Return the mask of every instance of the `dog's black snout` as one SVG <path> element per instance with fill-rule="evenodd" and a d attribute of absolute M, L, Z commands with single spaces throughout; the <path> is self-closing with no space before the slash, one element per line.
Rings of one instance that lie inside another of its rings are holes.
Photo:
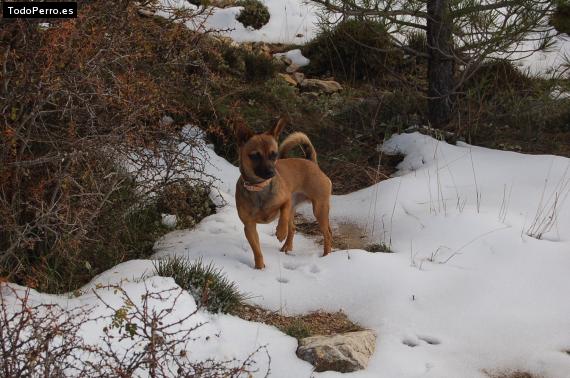
<path fill-rule="evenodd" d="M 269 170 L 264 172 L 263 173 L 261 177 L 265 179 L 267 179 L 271 178 L 275 176 L 275 171 L 273 170 Z"/>

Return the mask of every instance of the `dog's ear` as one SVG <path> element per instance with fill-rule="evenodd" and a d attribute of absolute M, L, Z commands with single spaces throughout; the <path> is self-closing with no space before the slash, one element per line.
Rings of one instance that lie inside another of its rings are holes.
<path fill-rule="evenodd" d="M 272 136 L 277 140 L 279 136 L 279 135 L 287 123 L 288 121 L 286 117 L 281 117 L 273 127 L 266 133 Z"/>
<path fill-rule="evenodd" d="M 243 121 L 239 121 L 234 124 L 234 131 L 238 145 L 239 146 L 241 146 L 247 142 L 254 134 L 254 133 Z"/>

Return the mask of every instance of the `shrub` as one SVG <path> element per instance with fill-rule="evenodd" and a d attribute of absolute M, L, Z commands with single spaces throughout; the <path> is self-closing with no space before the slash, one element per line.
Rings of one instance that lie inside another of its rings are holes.
<path fill-rule="evenodd" d="M 365 246 L 365 250 L 369 252 L 376 253 L 380 252 L 383 253 L 392 253 L 391 249 L 390 249 L 389 245 L 384 242 L 380 242 L 382 243 L 375 243 L 369 244 Z"/>
<path fill-rule="evenodd" d="M 558 0 L 556 9 L 550 19 L 550 23 L 558 32 L 563 33 L 570 34 L 570 2 L 567 0 Z"/>
<path fill-rule="evenodd" d="M 189 352 L 189 342 L 201 339 L 206 343 L 211 336 L 200 336 L 195 332 L 204 324 L 193 320 L 196 311 L 183 311 L 178 304 L 184 293 L 180 288 L 150 290 L 148 285 L 142 295 L 133 296 L 120 286 L 101 287 L 93 292 L 99 302 L 92 306 L 64 308 L 57 304 L 43 304 L 31 299 L 29 289 L 24 292 L 0 284 L 0 370 L 3 378 L 36 377 L 88 377 L 97 378 L 146 376 L 155 378 L 184 377 L 238 378 L 260 372 L 261 365 L 254 359 L 264 358 L 267 362 L 267 375 L 270 368 L 270 357 L 265 346 L 259 347 L 243 360 L 234 359 L 224 360 L 209 358 L 198 360 Z M 84 338 L 86 328 L 100 327 L 102 323 L 106 325 L 100 338 L 96 338 L 94 344 Z M 100 295 L 99 290 L 113 290 L 120 301 L 107 302 L 108 297 Z M 94 310 L 99 306 L 108 309 L 103 315 Z M 266 357 L 260 356 L 260 352 L 265 352 Z"/>
<path fill-rule="evenodd" d="M 412 31 L 406 35 L 406 46 L 418 52 L 423 53 L 428 53 L 427 37 L 425 32 L 419 31 Z"/>
<path fill-rule="evenodd" d="M 220 269 L 215 268 L 212 264 L 206 265 L 202 263 L 201 259 L 191 262 L 186 259 L 175 257 L 158 260 L 154 265 L 156 273 L 161 276 L 168 277 L 172 277 L 179 286 L 192 294 L 199 306 L 205 306 L 209 311 L 227 313 L 242 305 L 245 298 L 243 294 L 239 292 L 235 283 L 228 280 Z"/>
<path fill-rule="evenodd" d="M 265 81 L 271 78 L 275 75 L 276 69 L 273 59 L 267 56 L 261 54 L 251 53 L 246 53 L 244 57 L 245 71 L 246 80 L 253 82 L 258 82 Z"/>
<path fill-rule="evenodd" d="M 89 277 L 121 259 L 140 255 L 149 250 L 150 238 L 160 233 L 156 225 L 157 205 L 148 202 L 148 196 L 141 195 L 140 177 L 151 168 L 163 169 L 162 161 L 175 162 L 185 161 L 187 166 L 159 182 L 148 182 L 143 191 L 157 191 L 172 180 L 189 177 L 199 169 L 201 155 L 197 147 L 183 151 L 163 146 L 197 145 L 194 137 L 181 135 L 178 123 L 163 125 L 159 121 L 166 113 L 179 120 L 193 120 L 202 98 L 194 93 L 206 93 L 209 87 L 210 71 L 203 61 L 202 52 L 211 48 L 200 35 L 187 29 L 183 23 L 138 16 L 137 5 L 130 1 L 122 2 L 106 0 L 83 4 L 77 19 L 52 21 L 49 28 L 39 28 L 36 23 L 20 20 L 3 24 L 0 30 L 0 66 L 5 68 L 0 80 L 3 101 L 0 123 L 0 276 L 19 283 L 50 291 L 70 290 L 84 283 Z M 127 176 L 121 166 L 130 156 L 141 156 L 141 151 L 148 151 L 147 159 L 138 159 L 136 170 Z M 177 85 L 172 85 L 172 77 L 177 77 Z M 181 9 L 175 17 L 184 17 Z"/>
<path fill-rule="evenodd" d="M 370 20 L 360 20 L 350 19 L 340 23 L 334 27 L 321 30 L 317 37 L 310 42 L 302 49 L 303 55 L 310 59 L 310 64 L 304 68 L 307 73 L 314 75 L 332 75 L 347 81 L 380 80 L 392 70 L 397 70 L 401 57 L 400 53 L 393 51 L 394 47 L 390 41 L 389 36 L 384 26 L 378 22 Z"/>
<path fill-rule="evenodd" d="M 283 329 L 284 333 L 288 335 L 297 339 L 302 339 L 311 336 L 310 328 L 303 320 L 299 319 L 295 319 Z"/>
<path fill-rule="evenodd" d="M 240 0 L 236 2 L 236 5 L 244 8 L 239 14 L 236 18 L 236 20 L 243 24 L 246 27 L 250 27 L 256 30 L 261 28 L 268 23 L 270 18 L 270 14 L 268 9 L 261 1 L 257 0 Z"/>
<path fill-rule="evenodd" d="M 520 97 L 534 93 L 535 87 L 533 80 L 527 73 L 520 71 L 511 61 L 500 59 L 484 62 L 472 74 L 467 72 L 468 79 L 462 84 L 465 89 L 479 92 L 481 96 L 486 98 L 500 96 L 506 92 L 517 91 Z"/>
<path fill-rule="evenodd" d="M 203 184 L 192 185 L 191 183 L 183 182 L 177 182 L 165 186 L 159 196 L 157 205 L 160 213 L 174 214 L 177 218 L 177 226 L 180 228 L 193 228 L 199 221 L 215 212 L 215 206 L 209 196 L 210 192 L 210 188 Z"/>

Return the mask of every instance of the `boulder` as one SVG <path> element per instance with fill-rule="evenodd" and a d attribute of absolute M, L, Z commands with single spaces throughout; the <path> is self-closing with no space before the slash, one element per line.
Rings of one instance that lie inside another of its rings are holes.
<path fill-rule="evenodd" d="M 292 64 L 292 60 L 286 56 L 282 54 L 273 54 L 274 58 L 281 61 L 286 65 L 288 66 Z"/>
<path fill-rule="evenodd" d="M 280 77 L 289 84 L 295 86 L 297 86 L 297 81 L 290 75 L 286 74 L 278 73 L 279 77 Z"/>
<path fill-rule="evenodd" d="M 303 88 L 310 91 L 313 90 L 318 90 L 327 93 L 334 93 L 339 91 L 343 89 L 341 85 L 338 82 L 330 80 L 308 79 L 304 79 L 301 84 Z"/>
<path fill-rule="evenodd" d="M 304 80 L 305 78 L 303 73 L 298 72 L 294 72 L 292 75 L 293 79 L 299 84 L 301 84 Z"/>
<path fill-rule="evenodd" d="M 293 73 L 297 71 L 297 70 L 301 67 L 294 63 L 292 63 L 286 68 L 286 72 L 289 73 Z"/>
<path fill-rule="evenodd" d="M 356 371 L 366 368 L 370 358 L 374 352 L 376 343 L 376 335 L 370 330 L 361 331 L 327 336 L 316 336 L 304 338 L 299 341 L 299 346 L 297 350 L 297 356 L 315 366 L 315 371 L 320 372 L 331 370 L 344 373 Z"/>

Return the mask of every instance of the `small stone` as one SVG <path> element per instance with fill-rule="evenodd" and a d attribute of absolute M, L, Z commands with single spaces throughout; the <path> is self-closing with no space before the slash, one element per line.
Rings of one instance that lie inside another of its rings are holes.
<path fill-rule="evenodd" d="M 143 8 L 139 8 L 137 11 L 139 15 L 143 16 L 144 17 L 152 17 L 155 15 L 154 11 L 147 9 Z"/>
<path fill-rule="evenodd" d="M 308 90 L 318 90 L 327 93 L 334 93 L 339 91 L 343 89 L 339 83 L 335 81 L 331 81 L 315 79 L 304 79 L 301 85 L 304 88 Z"/>
<path fill-rule="evenodd" d="M 374 352 L 376 343 L 376 336 L 370 329 L 365 331 L 351 332 L 329 336 L 316 336 L 300 339 L 297 351 L 297 356 L 315 366 L 315 371 L 321 372 L 330 370 L 345 373 L 365 369 L 367 366 L 370 358 Z"/>
<path fill-rule="evenodd" d="M 292 63 L 287 67 L 286 72 L 289 73 L 293 73 L 297 71 L 300 67 L 296 64 L 294 63 Z"/>
<path fill-rule="evenodd" d="M 290 75 L 286 74 L 278 73 L 279 77 L 280 77 L 289 84 L 295 86 L 297 86 L 297 81 Z"/>
<path fill-rule="evenodd" d="M 160 119 L 159 124 L 162 128 L 163 127 L 169 126 L 173 124 L 174 120 L 172 117 L 165 115 Z"/>
<path fill-rule="evenodd" d="M 304 80 L 305 78 L 303 73 L 298 72 L 294 72 L 292 75 L 293 79 L 299 84 L 301 84 Z"/>
<path fill-rule="evenodd" d="M 275 53 L 277 54 L 273 54 L 273 59 L 280 63 L 286 65 L 284 66 L 288 66 L 292 64 L 292 60 L 283 54 L 281 53 Z"/>
<path fill-rule="evenodd" d="M 319 97 L 319 93 L 317 92 L 303 92 L 302 95 L 304 97 L 306 97 L 311 100 L 317 100 Z"/>

